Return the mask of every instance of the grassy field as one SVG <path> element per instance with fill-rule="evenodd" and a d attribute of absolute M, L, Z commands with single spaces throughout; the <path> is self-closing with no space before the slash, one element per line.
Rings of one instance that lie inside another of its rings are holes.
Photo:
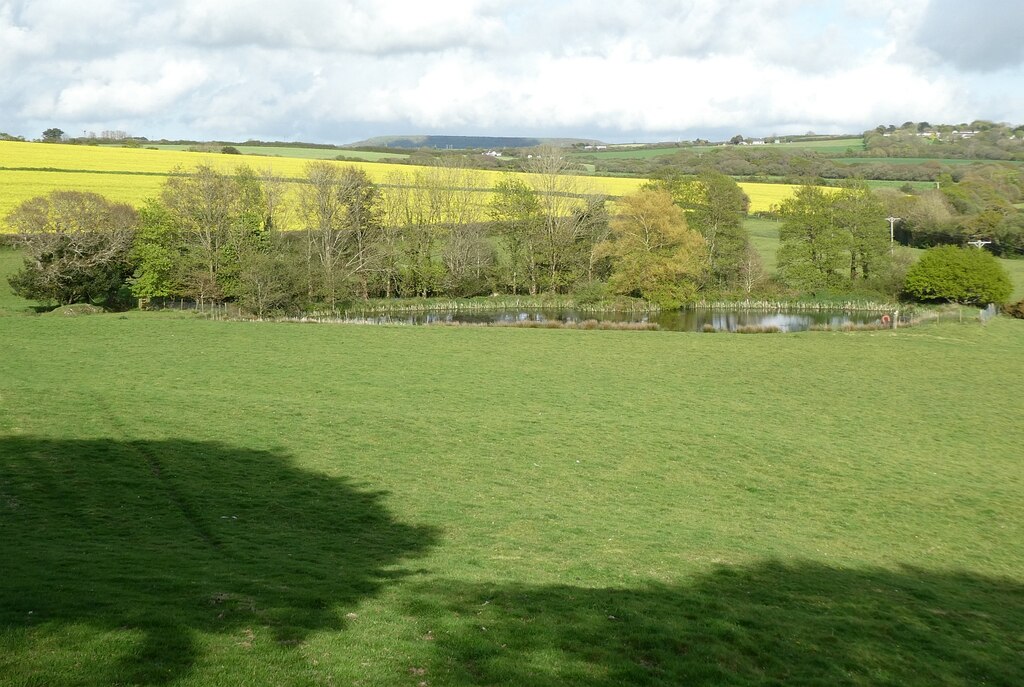
<path fill-rule="evenodd" d="M 80 317 L 10 316 L 0 327 L 0 685 L 624 685 L 731 684 L 967 685 L 1024 683 L 1024 504 L 1020 466 L 1024 323 L 1000 319 L 987 325 L 944 325 L 897 333 L 814 333 L 766 336 L 228 323 L 142 313 Z"/>
<path fill-rule="evenodd" d="M 17 296 L 11 291 L 8 282 L 8 277 L 21 268 L 23 257 L 19 251 L 0 245 L 0 317 L 16 314 L 23 314 L 31 311 L 32 303 Z"/>
<path fill-rule="evenodd" d="M 243 155 L 286 157 L 309 160 L 314 159 L 335 159 L 340 155 L 351 158 L 372 162 L 388 159 L 407 159 L 411 156 L 407 153 L 378 152 L 341 149 L 307 148 L 284 146 L 256 146 L 236 145 L 235 148 Z M 188 145 L 158 145 L 148 146 L 163 150 L 186 151 L 194 146 Z"/>
<path fill-rule="evenodd" d="M 929 189 L 935 187 L 935 182 L 927 181 L 914 181 L 892 180 L 865 180 L 864 182 L 868 187 L 873 189 L 880 188 L 900 188 L 908 184 L 912 187 L 918 189 Z"/>
<path fill-rule="evenodd" d="M 862 136 L 830 140 L 808 141 L 799 141 L 787 142 L 778 144 L 779 146 L 787 148 L 804 148 L 823 153 L 841 153 L 845 152 L 849 149 L 858 150 L 863 150 L 864 144 Z"/>
<path fill-rule="evenodd" d="M 863 139 L 859 137 L 853 137 L 831 140 L 799 141 L 765 144 L 765 149 L 794 148 L 811 150 L 822 153 L 843 153 L 850 149 L 857 150 L 863 150 Z M 720 149 L 724 146 L 720 145 L 692 146 L 689 150 L 713 150 Z"/>
<path fill-rule="evenodd" d="M 999 259 L 1000 263 L 1004 266 L 1008 273 L 1014 286 L 1014 291 L 1011 297 L 1011 302 L 1015 302 L 1024 299 L 1024 259 L 1017 259 L 1013 260 L 1003 259 Z"/>
<path fill-rule="evenodd" d="M 750 236 L 753 245 L 760 255 L 766 271 L 770 274 L 774 274 L 777 268 L 777 252 L 779 245 L 779 235 L 780 221 L 774 220 L 749 217 L 744 220 L 744 225 Z"/>
<path fill-rule="evenodd" d="M 883 164 L 917 166 L 928 163 L 936 163 L 946 165 L 962 165 L 999 163 L 1001 161 L 970 159 L 946 158 L 942 159 L 938 158 L 888 157 L 850 157 L 848 158 L 834 158 L 835 161 L 852 164 Z"/>
<path fill-rule="evenodd" d="M 649 148 L 639 148 L 579 151 L 572 153 L 576 156 L 585 157 L 593 157 L 599 159 L 646 159 L 679 153 L 687 149 L 673 146 L 671 147 Z"/>

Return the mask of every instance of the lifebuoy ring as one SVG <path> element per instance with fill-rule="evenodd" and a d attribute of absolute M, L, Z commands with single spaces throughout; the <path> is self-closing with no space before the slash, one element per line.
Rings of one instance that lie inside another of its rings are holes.
<path fill-rule="evenodd" d="M 886 325 L 890 324 L 891 320 L 890 315 L 886 314 L 882 316 L 881 320 L 882 324 Z"/>

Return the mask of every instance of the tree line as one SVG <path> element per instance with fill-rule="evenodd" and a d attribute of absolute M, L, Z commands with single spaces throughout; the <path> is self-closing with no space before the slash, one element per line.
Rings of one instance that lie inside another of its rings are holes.
<path fill-rule="evenodd" d="M 230 175 L 202 165 L 187 173 L 178 169 L 167 178 L 158 197 L 149 199 L 137 210 L 90 193 L 59 191 L 21 203 L 6 219 L 26 253 L 25 267 L 11 279 L 13 288 L 24 297 L 55 302 L 186 299 L 202 303 L 230 300 L 256 315 L 315 308 L 335 310 L 353 299 L 511 294 L 573 294 L 595 300 L 629 295 L 676 306 L 703 289 L 753 287 L 764 271 L 747 269 L 754 256 L 740 224 L 748 202 L 734 182 L 718 174 L 648 187 L 636 195 L 615 200 L 616 215 L 609 214 L 609 198 L 587 193 L 571 166 L 558 152 L 535 156 L 529 175 L 506 174 L 486 192 L 476 171 L 446 161 L 375 183 L 361 169 L 320 161 L 309 163 L 299 184 L 243 165 Z M 686 212 L 674 202 L 685 197 Z"/>
<path fill-rule="evenodd" d="M 484 189 L 476 171 L 446 162 L 374 183 L 361 169 L 323 161 L 309 162 L 302 180 L 284 179 L 243 166 L 230 175 L 202 165 L 187 173 L 177 170 L 167 178 L 158 197 L 147 200 L 138 210 L 91 193 L 61 190 L 24 202 L 6 217 L 26 255 L 23 268 L 9 280 L 17 294 L 38 301 L 123 303 L 183 299 L 201 303 L 231 301 L 258 317 L 314 310 L 339 311 L 350 303 L 371 298 L 570 294 L 582 304 L 634 296 L 670 308 L 702 298 L 784 297 L 848 293 L 894 297 L 903 292 L 911 257 L 891 244 L 885 230 L 890 198 L 859 183 L 835 190 L 805 185 L 777 208 L 780 226 L 777 275 L 768 275 L 743 223 L 750 201 L 732 178 L 709 170 L 695 176 L 673 175 L 647 182 L 636 194 L 614 199 L 586 193 L 568 162 L 558 154 L 536 157 L 531 175 L 505 174 L 491 189 Z M 901 203 L 935 203 L 929 194 Z M 920 222 L 907 205 L 904 223 Z"/>

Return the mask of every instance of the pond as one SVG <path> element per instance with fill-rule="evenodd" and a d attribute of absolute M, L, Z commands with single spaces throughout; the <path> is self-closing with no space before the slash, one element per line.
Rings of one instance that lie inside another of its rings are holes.
<path fill-rule="evenodd" d="M 814 326 L 828 326 L 838 328 L 848 324 L 859 325 L 880 323 L 882 312 L 830 310 L 815 311 L 797 310 L 739 310 L 685 309 L 652 313 L 598 312 L 582 312 L 569 309 L 523 309 L 470 311 L 441 310 L 387 315 L 350 313 L 350 319 L 383 324 L 393 323 L 418 325 L 441 324 L 517 324 L 558 322 L 573 324 L 594 320 L 604 323 L 651 323 L 663 330 L 676 331 L 703 331 L 708 325 L 718 331 L 734 331 L 743 327 L 774 327 L 784 332 L 804 331 Z"/>

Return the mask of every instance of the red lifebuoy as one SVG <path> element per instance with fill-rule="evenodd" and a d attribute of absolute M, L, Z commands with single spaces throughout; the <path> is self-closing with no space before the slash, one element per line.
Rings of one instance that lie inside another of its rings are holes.
<path fill-rule="evenodd" d="M 888 325 L 891 321 L 890 315 L 886 314 L 882 316 L 881 320 L 882 324 Z"/>

